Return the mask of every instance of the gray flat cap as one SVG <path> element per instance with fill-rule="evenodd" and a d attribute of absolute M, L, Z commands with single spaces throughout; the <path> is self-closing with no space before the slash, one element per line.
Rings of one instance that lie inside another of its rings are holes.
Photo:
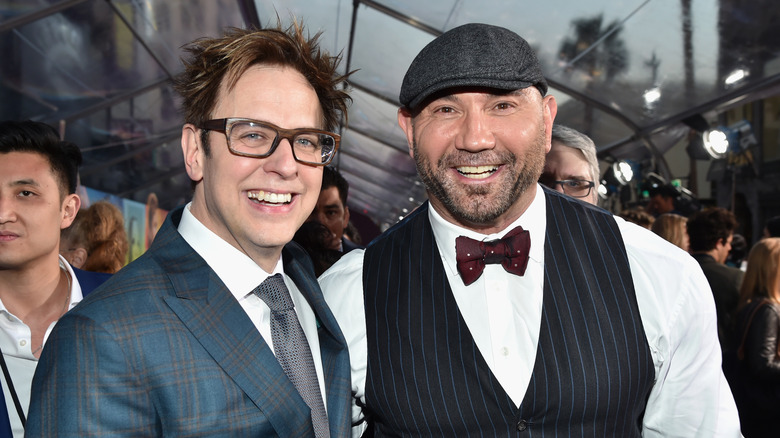
<path fill-rule="evenodd" d="M 547 93 L 547 84 L 544 78 L 537 58 L 527 41 L 515 33 L 505 28 L 485 24 L 473 23 L 453 28 L 430 42 L 414 59 L 403 80 L 399 98 L 402 105 L 412 110 L 433 94 L 446 89 L 456 87 L 486 87 L 509 91 L 534 86 L 538 87 L 543 95 Z"/>

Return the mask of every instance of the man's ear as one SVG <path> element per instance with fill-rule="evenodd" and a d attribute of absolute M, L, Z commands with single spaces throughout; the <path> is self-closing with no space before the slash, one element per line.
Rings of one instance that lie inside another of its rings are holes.
<path fill-rule="evenodd" d="M 60 229 L 64 229 L 69 227 L 74 220 L 79 210 L 81 205 L 81 201 L 79 196 L 75 194 L 70 194 L 65 197 L 62 206 L 62 213 L 63 213 L 61 222 Z"/>
<path fill-rule="evenodd" d="M 192 124 L 186 124 L 182 127 L 181 144 L 186 170 L 191 180 L 197 182 L 203 178 L 203 167 L 205 155 L 201 141 L 201 131 Z"/>
<path fill-rule="evenodd" d="M 543 98 L 543 115 L 545 127 L 546 141 L 546 153 L 550 153 L 551 145 L 552 128 L 557 112 L 557 102 L 554 96 L 548 95 Z"/>
<path fill-rule="evenodd" d="M 409 150 L 409 155 L 414 159 L 413 144 L 414 140 L 413 135 L 413 127 L 412 116 L 411 111 L 404 107 L 400 107 L 397 113 L 398 124 L 404 132 L 406 136 Z"/>

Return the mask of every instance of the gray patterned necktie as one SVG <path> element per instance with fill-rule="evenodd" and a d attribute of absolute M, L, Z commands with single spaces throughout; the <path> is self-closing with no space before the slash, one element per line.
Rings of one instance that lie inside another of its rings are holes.
<path fill-rule="evenodd" d="M 288 290 L 280 273 L 269 277 L 256 288 L 253 292 L 268 305 L 271 310 L 271 324 L 272 340 L 276 357 L 284 371 L 311 410 L 311 416 L 316 438 L 329 438 L 329 425 L 309 345 L 298 319 Z"/>

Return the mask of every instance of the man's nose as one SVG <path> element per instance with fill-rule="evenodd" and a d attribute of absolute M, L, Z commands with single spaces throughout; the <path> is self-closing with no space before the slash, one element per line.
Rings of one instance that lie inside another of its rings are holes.
<path fill-rule="evenodd" d="M 15 218 L 15 213 L 13 209 L 11 200 L 4 196 L 0 195 L 0 224 L 1 224 L 13 221 Z"/>
<path fill-rule="evenodd" d="M 295 159 L 290 141 L 284 138 L 283 138 L 270 156 L 263 158 L 264 162 L 264 169 L 269 172 L 275 172 L 283 176 L 293 175 L 297 172 L 298 164 Z"/>
<path fill-rule="evenodd" d="M 491 149 L 495 146 L 495 137 L 493 132 L 489 125 L 487 118 L 483 114 L 470 112 L 464 116 L 461 128 L 462 129 L 461 138 L 461 149 L 472 152 L 476 152 Z"/>

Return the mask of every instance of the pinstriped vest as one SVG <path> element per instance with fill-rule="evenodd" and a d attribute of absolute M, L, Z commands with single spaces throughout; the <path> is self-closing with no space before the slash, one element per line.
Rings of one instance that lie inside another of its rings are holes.
<path fill-rule="evenodd" d="M 640 318 L 625 248 L 614 218 L 604 211 L 546 190 L 547 216 L 544 271 L 545 277 L 540 337 L 529 387 L 519 408 L 511 401 L 484 361 L 460 313 L 446 277 L 428 218 L 427 203 L 372 244 L 365 253 L 363 275 L 368 351 L 365 411 L 374 425 L 376 436 L 496 437 L 521 436 L 566 436 L 639 437 L 647 397 L 654 381 L 653 363 Z"/>

